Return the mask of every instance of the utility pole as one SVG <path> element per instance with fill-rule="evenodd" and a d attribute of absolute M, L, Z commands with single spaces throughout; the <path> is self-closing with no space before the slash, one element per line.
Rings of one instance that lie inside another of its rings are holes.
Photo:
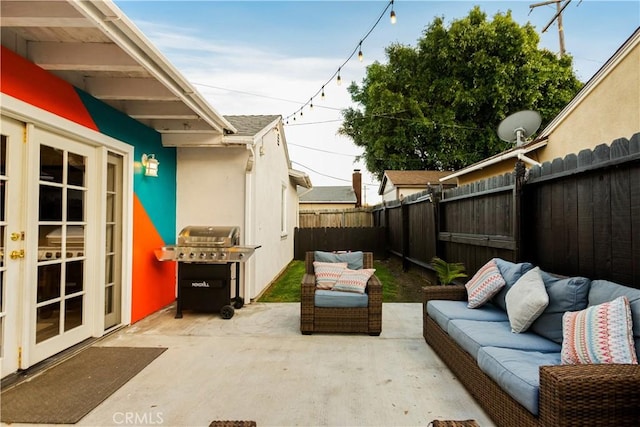
<path fill-rule="evenodd" d="M 530 14 L 533 9 L 537 7 L 544 6 L 556 3 L 557 12 L 547 24 L 542 31 L 543 34 L 557 19 L 558 26 L 559 42 L 560 51 L 559 49 L 559 56 L 561 57 L 565 55 L 564 33 L 562 19 L 562 13 L 571 0 L 551 0 L 538 3 L 532 4 L 528 7 L 530 7 Z"/>

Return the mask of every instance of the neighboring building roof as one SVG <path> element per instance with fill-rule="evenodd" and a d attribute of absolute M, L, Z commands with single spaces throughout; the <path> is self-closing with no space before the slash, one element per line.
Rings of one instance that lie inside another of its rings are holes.
<path fill-rule="evenodd" d="M 538 135 L 536 139 L 520 147 L 513 147 L 503 152 L 466 167 L 448 175 L 443 179 L 453 179 L 487 167 L 511 158 L 518 158 L 528 163 L 533 164 L 537 163 L 525 155 L 528 153 L 534 151 L 547 145 L 547 141 L 550 135 L 587 97 L 610 73 L 615 67 L 621 61 L 640 43 L 640 28 L 638 28 L 591 78 L 562 110 L 550 122 Z"/>
<path fill-rule="evenodd" d="M 262 131 L 267 126 L 281 118 L 281 115 L 225 115 L 224 118 L 230 122 L 235 127 L 237 131 L 233 136 L 254 136 Z"/>
<path fill-rule="evenodd" d="M 452 173 L 448 171 L 414 170 L 386 170 L 384 174 L 378 193 L 381 196 L 388 181 L 390 181 L 395 187 L 416 188 L 422 188 L 429 184 L 432 185 L 440 185 L 440 179 Z M 455 185 L 456 181 L 452 181 L 448 182 L 442 183 Z"/>
<path fill-rule="evenodd" d="M 580 104 L 584 101 L 589 94 L 602 80 L 606 79 L 609 74 L 619 62 L 623 60 L 640 42 L 640 26 L 619 48 L 589 80 L 564 108 L 560 112 L 539 134 L 535 141 L 541 140 L 548 137 L 559 124 Z"/>
<path fill-rule="evenodd" d="M 300 204 L 301 203 L 351 203 L 355 204 L 357 201 L 355 192 L 351 186 L 316 186 L 309 190 L 298 190 Z"/>
<path fill-rule="evenodd" d="M 184 139 L 200 138 L 219 139 L 223 133 L 233 133 L 237 130 L 213 108 L 172 64 L 160 52 L 113 2 L 92 2 L 70 0 L 41 2 L 19 1 L 0 1 L 0 14 L 2 18 L 2 45 L 62 79 L 161 133 L 164 145 L 180 146 Z"/>

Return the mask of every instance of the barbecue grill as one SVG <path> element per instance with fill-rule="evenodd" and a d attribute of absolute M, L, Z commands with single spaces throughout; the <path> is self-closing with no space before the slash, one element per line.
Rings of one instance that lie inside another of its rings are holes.
<path fill-rule="evenodd" d="M 240 294 L 240 263 L 247 261 L 260 246 L 239 246 L 240 237 L 239 226 L 189 226 L 182 229 L 178 236 L 178 244 L 166 246 L 154 251 L 158 261 L 178 261 L 178 288 L 176 310 L 176 318 L 182 318 L 182 309 L 207 312 L 219 312 L 223 318 L 228 319 L 234 315 L 234 308 L 239 309 L 244 305 L 244 301 Z M 231 299 L 231 289 L 230 284 L 233 278 L 235 282 L 235 297 Z M 232 270 L 236 272 L 232 277 Z"/>

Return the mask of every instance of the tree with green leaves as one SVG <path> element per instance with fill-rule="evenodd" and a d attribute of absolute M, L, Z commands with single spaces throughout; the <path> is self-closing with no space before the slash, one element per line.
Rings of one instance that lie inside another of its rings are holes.
<path fill-rule="evenodd" d="M 486 14 L 476 5 L 465 18 L 453 21 L 447 29 L 442 17 L 436 18 L 425 30 L 416 47 L 394 44 L 386 48 L 387 64 L 376 62 L 368 67 L 361 86 L 353 82 L 349 88 L 352 99 L 359 107 L 343 110 L 344 120 L 339 132 L 351 138 L 355 144 L 364 148 L 364 159 L 369 171 L 381 178 L 385 170 L 457 170 L 508 149 L 509 144 L 500 140 L 496 133 L 499 122 L 512 113 L 526 109 L 538 111 L 546 124 L 565 106 L 582 86 L 572 70 L 572 58 L 566 55 L 560 58 L 548 50 L 538 48 L 539 37 L 531 23 L 521 26 L 512 19 L 510 12 L 496 14 L 490 22 Z"/>

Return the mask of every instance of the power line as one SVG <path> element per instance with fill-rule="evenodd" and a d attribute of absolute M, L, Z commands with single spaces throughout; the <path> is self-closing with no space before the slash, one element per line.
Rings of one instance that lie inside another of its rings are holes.
<path fill-rule="evenodd" d="M 315 148 L 292 143 L 287 143 L 288 146 L 294 146 L 302 148 L 326 153 L 331 154 L 344 156 L 349 157 L 358 157 L 361 155 L 355 155 L 343 153 L 334 152 L 332 151 Z"/>

